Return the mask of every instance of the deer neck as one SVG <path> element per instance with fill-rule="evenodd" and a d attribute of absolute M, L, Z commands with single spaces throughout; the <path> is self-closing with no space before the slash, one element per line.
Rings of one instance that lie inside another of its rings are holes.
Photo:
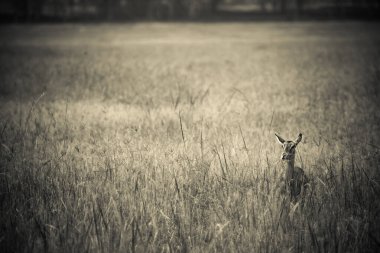
<path fill-rule="evenodd" d="M 293 159 L 286 161 L 286 178 L 289 180 L 293 178 L 294 172 L 294 166 L 295 160 L 293 157 Z"/>

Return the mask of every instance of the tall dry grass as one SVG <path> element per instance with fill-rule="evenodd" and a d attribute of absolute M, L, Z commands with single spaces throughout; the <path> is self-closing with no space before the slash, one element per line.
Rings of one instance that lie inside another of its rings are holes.
<path fill-rule="evenodd" d="M 2 83 L 1 87 L 0 170 L 0 241 L 2 252 L 320 252 L 375 252 L 380 246 L 379 195 L 379 109 L 378 104 L 379 60 L 377 25 L 352 23 L 320 23 L 278 24 L 160 24 L 80 26 L 76 25 L 3 27 L 0 51 Z M 290 138 L 302 131 L 305 140 L 298 146 L 297 162 L 303 166 L 311 179 L 311 185 L 301 203 L 291 203 L 283 189 L 283 165 L 279 159 L 281 151 L 274 139 L 275 130 Z"/>

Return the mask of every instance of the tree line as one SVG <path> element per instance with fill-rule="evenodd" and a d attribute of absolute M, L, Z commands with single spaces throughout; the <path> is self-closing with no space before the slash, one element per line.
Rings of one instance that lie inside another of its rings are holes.
<path fill-rule="evenodd" d="M 45 20 L 49 18 L 57 20 L 93 19 L 100 20 L 116 20 L 121 19 L 125 20 L 146 19 L 162 20 L 171 19 L 193 19 L 212 16 L 218 14 L 218 6 L 221 4 L 256 4 L 261 7 L 260 13 L 274 13 L 282 15 L 287 15 L 298 16 L 305 13 L 318 12 L 322 12 L 324 8 L 329 10 L 331 14 L 338 16 L 346 13 L 355 8 L 367 11 L 369 13 L 378 12 L 380 4 L 380 0 L 2 0 L 0 3 L 0 15 L 10 18 L 16 21 L 34 21 Z M 309 6 L 319 7 L 313 9 Z"/>
<path fill-rule="evenodd" d="M 122 19 L 143 19 L 147 18 L 158 19 L 183 18 L 187 17 L 192 18 L 209 15 L 215 12 L 217 6 L 222 0 L 2 0 L 0 3 L 0 15 L 4 15 L 13 16 L 14 19 L 28 21 L 39 20 L 48 17 L 59 19 L 68 20 L 78 18 L 89 18 L 105 20 Z"/>

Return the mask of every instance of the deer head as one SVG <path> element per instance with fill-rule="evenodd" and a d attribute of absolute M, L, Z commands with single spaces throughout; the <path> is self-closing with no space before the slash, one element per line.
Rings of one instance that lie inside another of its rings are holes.
<path fill-rule="evenodd" d="M 275 134 L 276 138 L 278 142 L 282 145 L 283 149 L 283 154 L 282 152 L 281 158 L 282 160 L 291 161 L 295 159 L 295 152 L 297 145 L 301 142 L 302 138 L 302 134 L 300 133 L 295 141 L 287 141 L 276 133 Z"/>

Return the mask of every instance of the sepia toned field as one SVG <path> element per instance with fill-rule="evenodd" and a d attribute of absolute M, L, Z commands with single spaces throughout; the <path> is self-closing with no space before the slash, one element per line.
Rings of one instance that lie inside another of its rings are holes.
<path fill-rule="evenodd" d="M 0 226 L 0 246 L 3 252 L 377 252 L 380 247 L 380 85 L 380 25 L 371 23 L 279 23 L 163 23 L 75 25 L 17 25 L 0 27 Z M 304 168 L 310 179 L 310 185 L 303 199 L 292 203 L 284 190 L 284 165 L 280 158 L 282 150 L 275 140 L 274 131 L 292 140 L 301 132 L 304 138 L 297 148 L 296 163 Z"/>

